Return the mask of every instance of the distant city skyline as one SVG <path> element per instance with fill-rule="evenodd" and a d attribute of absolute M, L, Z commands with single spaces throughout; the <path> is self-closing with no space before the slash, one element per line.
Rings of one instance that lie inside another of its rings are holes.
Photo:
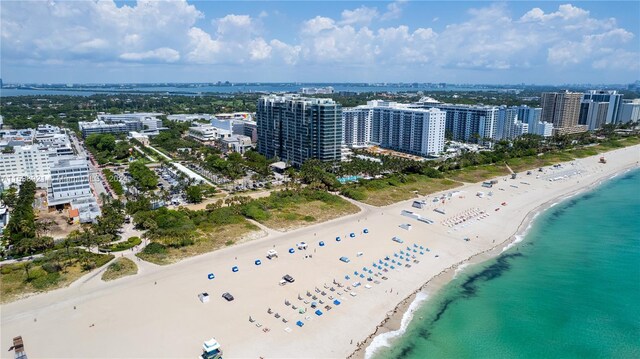
<path fill-rule="evenodd" d="M 640 78 L 639 1 L 541 2 L 520 1 L 516 2 L 357 2 L 281 1 L 269 2 L 137 1 L 1 1 L 0 6 L 0 76 L 4 83 L 80 83 L 247 82 L 435 82 L 501 84 L 632 83 Z"/>

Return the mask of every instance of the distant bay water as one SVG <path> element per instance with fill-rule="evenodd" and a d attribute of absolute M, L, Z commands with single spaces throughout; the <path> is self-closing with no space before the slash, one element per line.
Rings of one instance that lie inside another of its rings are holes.
<path fill-rule="evenodd" d="M 374 355 L 375 359 L 401 358 L 640 358 L 640 171 L 636 170 L 620 176 L 598 188 L 560 203 L 539 216 L 523 241 L 493 260 L 468 268 L 438 293 L 420 306 L 404 334 L 393 341 L 391 348 L 383 348 Z"/>
<path fill-rule="evenodd" d="M 91 87 L 21 88 L 1 88 L 0 97 L 20 96 L 55 95 L 82 96 L 90 96 L 96 94 L 155 94 L 176 95 L 195 96 L 211 94 L 256 93 L 291 92 L 298 92 L 304 87 L 324 87 L 329 86 L 333 87 L 335 92 L 386 92 L 449 91 L 477 91 L 498 90 L 494 88 L 449 86 L 445 87 L 428 86 L 425 84 L 383 84 L 375 85 L 338 83 L 334 84 L 318 84 L 310 83 L 302 84 L 280 83 L 273 83 L 269 84 L 246 84 L 211 86 L 147 86 L 133 86 Z"/>

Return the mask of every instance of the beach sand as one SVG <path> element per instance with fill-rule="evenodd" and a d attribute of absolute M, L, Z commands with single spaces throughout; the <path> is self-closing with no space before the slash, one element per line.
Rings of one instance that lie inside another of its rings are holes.
<path fill-rule="evenodd" d="M 571 194 L 594 185 L 621 171 L 638 166 L 640 145 L 607 153 L 607 164 L 598 164 L 598 156 L 574 161 L 556 169 L 545 168 L 546 173 L 520 174 L 516 180 L 502 178 L 490 189 L 472 183 L 445 193 L 445 201 L 431 202 L 443 193 L 428 196 L 426 209 L 411 208 L 412 200 L 381 208 L 363 205 L 360 213 L 286 233 L 272 233 L 267 237 L 189 259 L 167 267 L 147 266 L 138 275 L 106 283 L 91 273 L 69 287 L 2 305 L 0 345 L 10 348 L 12 338 L 21 334 L 28 355 L 35 358 L 193 358 L 200 354 L 202 342 L 214 336 L 221 343 L 225 358 L 265 358 L 302 357 L 325 358 L 363 357 L 367 338 L 373 333 L 397 329 L 413 295 L 427 285 L 425 291 L 430 294 L 449 281 L 456 267 L 469 261 L 481 261 L 498 254 L 524 230 L 535 213 Z M 485 213 L 451 227 L 442 224 L 473 209 Z M 419 263 L 409 257 L 410 268 L 393 264 L 407 248 Z M 413 211 L 435 222 L 429 224 L 401 215 L 402 210 Z M 372 282 L 354 275 L 364 267 L 372 270 Z M 317 316 L 309 305 L 322 299 L 322 316 Z M 294 276 L 295 282 L 280 286 L 279 281 L 285 273 Z M 279 259 L 266 260 L 266 251 L 273 248 L 279 252 Z M 302 240 L 309 245 L 307 250 L 287 251 Z M 207 291 L 212 299 L 202 304 L 196 295 Z M 380 261 L 388 264 L 386 273 L 371 265 Z M 236 299 L 229 303 L 220 297 L 226 291 Z M 334 279 L 351 288 L 348 292 L 332 283 Z M 410 231 L 399 228 L 404 223 L 413 224 Z M 328 296 L 340 299 L 341 305 L 334 305 Z M 349 256 L 349 264 L 338 261 L 341 256 Z M 301 315 L 292 306 L 309 309 Z M 395 235 L 403 239 L 402 244 L 391 241 Z M 9 358 L 14 354 L 3 350 L 1 356 Z M 435 208 L 445 209 L 446 215 L 434 212 Z M 431 249 L 421 255 L 420 246 Z M 304 327 L 297 327 L 296 321 L 303 321 Z M 263 263 L 258 266 L 253 263 L 257 258 Z M 239 272 L 232 272 L 232 266 L 238 266 Z M 215 274 L 215 279 L 207 279 L 209 273 Z M 319 299 L 307 297 L 307 291 Z M 485 197 L 475 196 L 481 190 Z"/>

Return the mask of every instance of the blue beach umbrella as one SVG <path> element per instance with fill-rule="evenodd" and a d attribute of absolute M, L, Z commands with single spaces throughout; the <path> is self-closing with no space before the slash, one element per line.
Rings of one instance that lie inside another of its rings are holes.
<path fill-rule="evenodd" d="M 296 324 L 297 326 L 302 327 L 304 326 L 304 323 L 301 321 L 297 321 Z"/>
<path fill-rule="evenodd" d="M 338 235 L 335 240 L 339 242 L 340 240 L 341 242 L 341 239 Z"/>

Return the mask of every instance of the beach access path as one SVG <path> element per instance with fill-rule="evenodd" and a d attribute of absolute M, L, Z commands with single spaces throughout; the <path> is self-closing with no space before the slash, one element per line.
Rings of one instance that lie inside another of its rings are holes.
<path fill-rule="evenodd" d="M 285 357 L 344 358 L 354 351 L 394 309 L 399 302 L 421 288 L 426 281 L 480 253 L 510 244 L 527 216 L 548 203 L 599 183 L 624 170 L 638 167 L 640 145 L 607 152 L 607 164 L 598 163 L 598 156 L 567 162 L 559 169 L 545 168 L 546 173 L 519 174 L 515 181 L 502 176 L 491 189 L 472 184 L 426 197 L 425 209 L 412 208 L 411 200 L 380 208 L 364 206 L 360 213 L 285 233 L 271 233 L 266 237 L 185 260 L 169 266 L 147 266 L 136 275 L 109 282 L 91 279 L 71 286 L 4 305 L 0 314 L 0 346 L 8 349 L 14 336 L 22 335 L 28 355 L 33 357 L 100 358 L 162 358 L 195 357 L 200 353 L 202 342 L 214 336 L 221 344 L 227 358 Z M 402 210 L 412 211 L 435 222 L 430 224 L 401 215 Z M 277 249 L 280 258 L 269 260 L 264 257 L 269 249 Z M 284 285 L 278 283 L 285 274 L 293 275 L 295 282 Z M 210 302 L 201 304 L 197 295 L 202 292 L 210 293 Z M 226 291 L 236 299 L 229 303 L 220 297 Z M 308 245 L 308 250 L 298 250 L 296 244 L 305 241 Z M 2 359 L 12 357 L 12 352 L 0 351 Z M 400 224 L 412 224 L 412 230 L 400 229 Z M 434 212 L 435 207 L 445 209 L 446 215 Z M 401 237 L 403 244 L 391 240 L 393 236 Z M 347 264 L 338 259 L 343 256 L 350 257 Z M 307 313 L 299 314 L 299 308 L 307 308 Z M 319 303 L 317 308 L 311 309 L 311 302 Z M 338 306 L 329 297 L 340 300 Z M 319 308 L 323 315 L 313 314 Z"/>

